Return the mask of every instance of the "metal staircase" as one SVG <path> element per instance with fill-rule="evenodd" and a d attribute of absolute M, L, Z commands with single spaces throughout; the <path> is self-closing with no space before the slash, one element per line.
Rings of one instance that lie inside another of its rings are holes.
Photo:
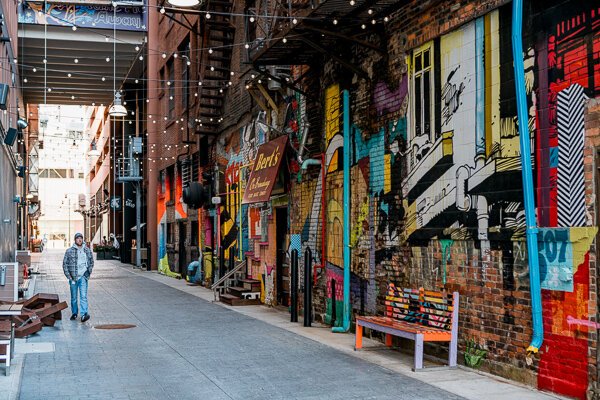
<path fill-rule="evenodd" d="M 229 86 L 228 83 L 231 79 L 231 66 L 235 29 L 230 16 L 234 3 L 229 1 L 208 0 L 206 10 L 212 13 L 210 19 L 206 19 L 202 25 L 204 39 L 200 56 L 199 81 L 202 85 L 198 87 L 199 97 L 195 114 L 199 121 L 196 133 L 212 135 L 217 134 L 217 129 L 221 121 L 226 93 Z"/>

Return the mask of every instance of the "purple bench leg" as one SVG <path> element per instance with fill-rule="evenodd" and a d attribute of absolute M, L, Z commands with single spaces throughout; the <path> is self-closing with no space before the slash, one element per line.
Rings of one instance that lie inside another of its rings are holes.
<path fill-rule="evenodd" d="M 423 335 L 419 334 L 415 334 L 415 346 L 414 365 L 414 369 L 412 370 L 419 370 L 423 368 L 423 352 L 424 346 L 423 339 Z"/>

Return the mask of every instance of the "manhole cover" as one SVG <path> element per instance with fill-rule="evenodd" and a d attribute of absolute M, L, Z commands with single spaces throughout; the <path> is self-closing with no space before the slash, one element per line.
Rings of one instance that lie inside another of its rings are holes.
<path fill-rule="evenodd" d="M 136 325 L 128 324 L 100 324 L 102 325 L 97 325 L 93 327 L 96 329 L 104 329 L 108 330 L 121 329 L 128 329 L 136 327 Z"/>

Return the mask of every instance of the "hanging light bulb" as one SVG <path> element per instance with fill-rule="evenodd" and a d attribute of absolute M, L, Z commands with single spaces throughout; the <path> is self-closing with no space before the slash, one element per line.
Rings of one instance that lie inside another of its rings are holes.
<path fill-rule="evenodd" d="M 211 17 L 211 15 L 208 11 L 206 14 L 206 19 L 210 19 Z"/>
<path fill-rule="evenodd" d="M 106 59 L 106 62 L 110 62 L 110 57 L 106 57 L 105 61 Z"/>
<path fill-rule="evenodd" d="M 163 14 L 165 14 L 166 11 L 164 7 L 161 7 L 160 9 L 160 13 Z"/>
<path fill-rule="evenodd" d="M 334 19 L 333 22 L 334 25 L 337 25 L 338 24 L 338 20 L 336 19 Z"/>
<path fill-rule="evenodd" d="M 298 20 L 295 18 L 293 18 L 292 22 L 294 25 L 298 23 Z"/>
<path fill-rule="evenodd" d="M 165 55 L 167 54 L 163 52 L 161 56 L 162 56 L 163 59 L 165 59 L 167 55 Z"/>
<path fill-rule="evenodd" d="M 76 57 L 74 60 L 74 64 L 75 62 L 77 64 L 79 61 Z"/>
<path fill-rule="evenodd" d="M 250 45 L 247 43 L 243 46 L 247 49 L 249 49 Z"/>
<path fill-rule="evenodd" d="M 213 52 L 212 48 L 208 50 L 209 54 L 212 54 Z"/>
<path fill-rule="evenodd" d="M 255 19 L 252 15 L 249 19 L 250 22 L 254 22 L 255 20 Z"/>
<path fill-rule="evenodd" d="M 282 40 L 283 43 L 287 43 L 287 38 L 284 37 Z"/>

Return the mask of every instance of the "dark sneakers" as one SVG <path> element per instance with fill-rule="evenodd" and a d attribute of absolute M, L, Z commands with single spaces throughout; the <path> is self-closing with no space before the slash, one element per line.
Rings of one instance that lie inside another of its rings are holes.
<path fill-rule="evenodd" d="M 76 320 L 77 318 L 77 314 L 72 314 L 72 317 L 71 315 L 70 320 Z"/>
<path fill-rule="evenodd" d="M 86 313 L 87 314 L 84 314 L 81 318 L 81 322 L 85 322 L 90 319 L 90 315 Z"/>

